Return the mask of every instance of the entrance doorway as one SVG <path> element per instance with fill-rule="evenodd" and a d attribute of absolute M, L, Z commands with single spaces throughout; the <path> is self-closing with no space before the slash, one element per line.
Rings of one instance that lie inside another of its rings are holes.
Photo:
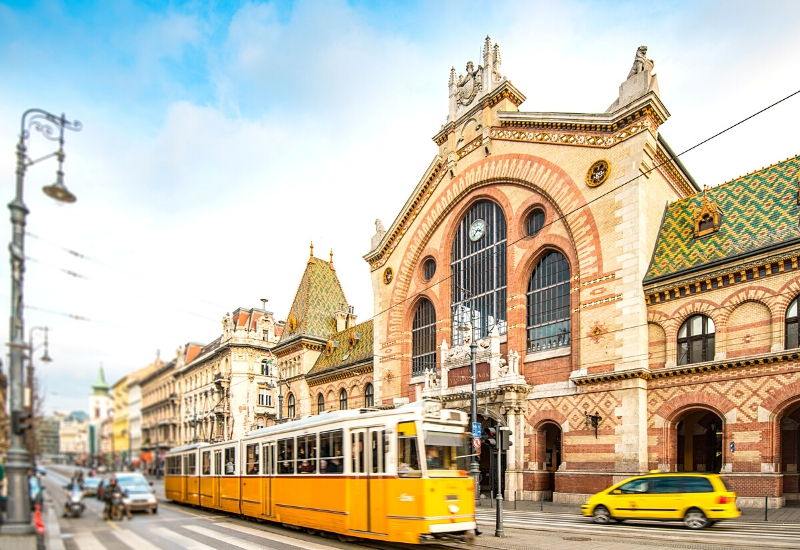
<path fill-rule="evenodd" d="M 555 474 L 562 461 L 561 440 L 562 442 L 562 431 L 560 426 L 551 422 L 546 422 L 541 424 L 537 432 L 538 440 L 538 460 L 540 465 L 539 469 L 544 472 L 540 477 L 538 490 L 543 491 L 544 500 L 552 500 L 552 496 L 555 489 Z"/>
<path fill-rule="evenodd" d="M 780 450 L 780 470 L 783 474 L 783 491 L 788 503 L 800 503 L 800 475 L 797 470 L 800 463 L 800 401 L 788 407 L 779 420 L 780 432 L 779 446 Z"/>
<path fill-rule="evenodd" d="M 704 409 L 699 410 L 695 409 L 686 413 L 676 425 L 677 437 L 677 449 L 676 464 L 678 472 L 694 472 L 719 473 L 723 463 L 723 420 L 716 414 Z"/>

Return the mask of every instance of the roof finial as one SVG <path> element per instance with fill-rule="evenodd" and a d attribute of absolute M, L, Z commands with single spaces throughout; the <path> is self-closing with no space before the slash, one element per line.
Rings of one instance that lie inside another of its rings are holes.
<path fill-rule="evenodd" d="M 313 241 L 311 241 L 310 244 L 310 258 L 313 258 L 313 251 L 314 247 L 313 245 Z"/>
<path fill-rule="evenodd" d="M 329 263 L 332 268 L 333 266 L 333 252 L 331 247 L 330 252 L 330 259 Z"/>

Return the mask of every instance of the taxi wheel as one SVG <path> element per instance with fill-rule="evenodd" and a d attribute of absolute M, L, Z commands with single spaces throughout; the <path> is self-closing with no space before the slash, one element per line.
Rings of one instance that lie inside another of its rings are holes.
<path fill-rule="evenodd" d="M 611 521 L 611 516 L 609 511 L 606 507 L 602 505 L 598 505 L 593 512 L 593 518 L 595 523 L 602 524 L 607 524 Z"/>
<path fill-rule="evenodd" d="M 709 525 L 709 521 L 703 512 L 697 508 L 693 508 L 688 510 L 684 517 L 684 522 L 685 526 L 691 529 L 702 529 Z"/>

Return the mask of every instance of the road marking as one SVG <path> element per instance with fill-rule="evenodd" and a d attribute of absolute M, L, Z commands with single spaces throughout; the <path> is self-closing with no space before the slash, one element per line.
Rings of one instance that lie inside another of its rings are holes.
<path fill-rule="evenodd" d="M 127 545 L 138 550 L 161 550 L 160 547 L 156 546 L 137 534 L 131 530 L 119 530 L 110 532 L 122 542 Z"/>
<path fill-rule="evenodd" d="M 263 530 L 250 527 L 242 526 L 231 523 L 217 523 L 218 526 L 237 531 L 242 533 L 293 546 L 302 548 L 306 550 L 330 550 L 331 546 L 326 546 L 305 540 L 277 534 Z M 257 547 L 263 549 L 263 545 Z M 214 533 L 218 536 L 218 531 Z M 194 527 L 185 527 L 188 529 Z"/>
<path fill-rule="evenodd" d="M 160 527 L 153 530 L 156 535 L 164 538 L 176 544 L 182 548 L 190 550 L 217 550 L 212 547 L 199 542 L 185 536 L 181 535 L 163 527 Z"/>
<path fill-rule="evenodd" d="M 81 550 L 106 550 L 105 546 L 90 532 L 83 532 L 75 535 L 73 539 Z"/>

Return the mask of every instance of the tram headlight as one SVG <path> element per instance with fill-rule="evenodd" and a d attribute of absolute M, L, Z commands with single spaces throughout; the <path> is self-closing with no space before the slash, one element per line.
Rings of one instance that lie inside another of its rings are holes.
<path fill-rule="evenodd" d="M 460 508 L 456 505 L 454 504 L 450 504 L 448 507 L 449 510 L 451 514 L 455 514 L 459 512 Z"/>

